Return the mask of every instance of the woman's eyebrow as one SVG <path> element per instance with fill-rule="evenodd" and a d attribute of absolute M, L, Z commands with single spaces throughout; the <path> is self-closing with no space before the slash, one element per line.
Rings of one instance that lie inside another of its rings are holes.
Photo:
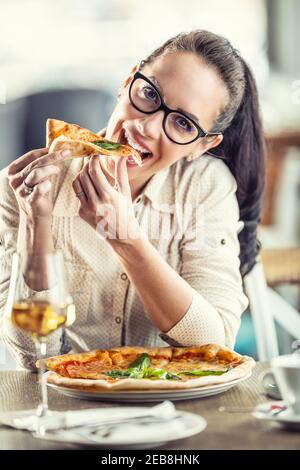
<path fill-rule="evenodd" d="M 191 118 L 191 119 L 199 124 L 199 119 L 193 114 L 181 109 L 182 108 L 177 108 L 177 112 L 178 111 L 183 114 Z"/>
<path fill-rule="evenodd" d="M 153 82 L 154 82 L 155 86 L 157 87 L 161 94 L 164 99 L 164 94 L 162 89 L 159 83 L 155 77 L 156 76 L 149 76 L 151 77 L 147 77 Z"/>
<path fill-rule="evenodd" d="M 184 114 L 189 117 L 193 120 L 199 124 L 199 119 L 195 115 L 184 110 L 180 108 L 177 108 L 176 111 L 177 111 Z M 155 85 L 159 91 L 163 98 L 164 98 L 164 94 L 162 89 L 159 83 L 155 77 L 156 76 L 150 76 L 149 78 Z"/>

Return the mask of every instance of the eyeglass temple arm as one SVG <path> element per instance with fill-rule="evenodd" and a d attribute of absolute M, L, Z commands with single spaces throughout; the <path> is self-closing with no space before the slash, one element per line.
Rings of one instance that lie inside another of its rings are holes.
<path fill-rule="evenodd" d="M 204 137 L 212 137 L 220 135 L 224 135 L 220 132 L 218 133 L 213 133 L 207 132 Z"/>

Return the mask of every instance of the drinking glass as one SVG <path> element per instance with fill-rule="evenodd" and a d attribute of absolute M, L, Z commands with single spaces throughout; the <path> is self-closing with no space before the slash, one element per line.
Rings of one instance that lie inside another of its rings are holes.
<path fill-rule="evenodd" d="M 14 326 L 30 334 L 35 345 L 39 366 L 39 377 L 41 392 L 40 403 L 36 411 L 37 423 L 39 418 L 48 417 L 51 413 L 48 409 L 47 382 L 45 371 L 45 359 L 47 355 L 47 337 L 59 328 L 71 325 L 75 319 L 75 306 L 69 292 L 66 271 L 62 251 L 56 251 L 48 254 L 35 254 L 23 256 L 18 253 L 14 253 L 12 259 L 12 266 L 8 297 L 6 308 L 6 314 Z"/>

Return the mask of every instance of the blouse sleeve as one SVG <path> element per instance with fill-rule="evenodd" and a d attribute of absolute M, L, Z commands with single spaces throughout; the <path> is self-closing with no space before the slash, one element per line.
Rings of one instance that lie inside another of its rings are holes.
<path fill-rule="evenodd" d="M 239 209 L 236 194 L 236 182 L 230 171 L 222 161 L 218 161 L 202 176 L 199 184 L 200 188 L 196 199 L 197 209 L 189 220 L 181 244 L 181 256 L 182 262 L 180 275 L 188 282 L 193 289 L 193 297 L 189 309 L 180 321 L 171 330 L 160 336 L 170 344 L 186 346 L 215 343 L 233 348 L 240 323 L 241 315 L 248 305 L 248 300 L 243 291 L 242 281 L 239 269 L 239 248 L 238 233 L 243 227 L 243 223 L 239 221 Z"/>

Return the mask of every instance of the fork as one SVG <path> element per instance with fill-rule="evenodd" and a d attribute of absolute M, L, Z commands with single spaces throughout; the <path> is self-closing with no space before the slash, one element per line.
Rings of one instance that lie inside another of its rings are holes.
<path fill-rule="evenodd" d="M 181 416 L 176 416 L 170 419 L 162 418 L 164 419 L 155 419 L 151 418 L 143 419 L 137 420 L 139 419 L 134 419 L 120 422 L 113 424 L 108 425 L 106 424 L 100 425 L 90 432 L 88 428 L 85 433 L 85 429 L 80 430 L 79 434 L 83 435 L 86 438 L 93 441 L 98 437 L 105 438 L 109 437 L 117 427 L 118 425 L 122 425 L 128 423 L 137 422 L 141 425 L 147 425 L 153 423 L 163 423 L 167 422 L 171 423 L 176 420 L 181 419 Z"/>

